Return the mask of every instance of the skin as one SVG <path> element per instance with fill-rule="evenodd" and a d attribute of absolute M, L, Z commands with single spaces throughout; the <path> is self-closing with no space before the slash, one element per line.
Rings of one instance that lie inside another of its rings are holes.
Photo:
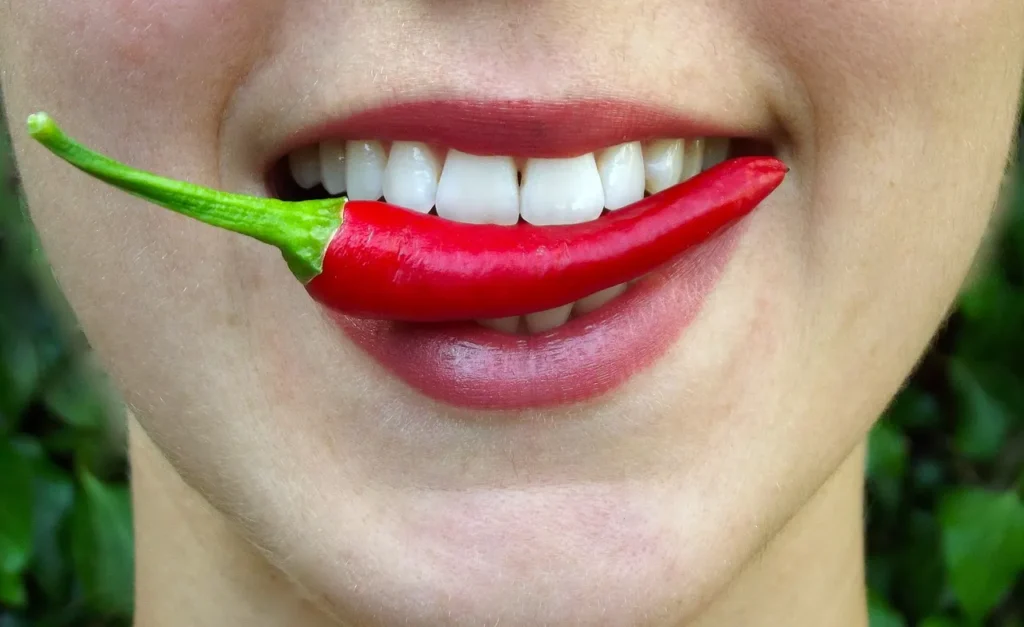
<path fill-rule="evenodd" d="M 101 151 L 162 174 L 245 193 L 261 191 L 257 158 L 297 127 L 389 95 L 563 98 L 598 95 L 638 99 L 700 113 L 774 142 L 793 172 L 751 221 L 728 270 L 695 324 L 657 364 L 611 395 L 581 406 L 509 416 L 464 412 L 424 400 L 388 376 L 339 335 L 269 248 L 180 218 L 85 179 L 15 133 L 15 146 L 32 214 L 58 278 L 131 411 L 131 455 L 138 535 L 138 625 L 700 625 L 866 625 L 861 547 L 863 439 L 944 318 L 987 229 L 1010 144 L 1024 60 L 1024 4 L 1016 0 L 891 0 L 870 3 L 805 0 L 678 2 L 667 0 L 452 3 L 438 1 L 224 0 L 11 0 L 0 4 L 0 69 L 12 129 L 38 108 L 51 112 L 71 134 Z"/>

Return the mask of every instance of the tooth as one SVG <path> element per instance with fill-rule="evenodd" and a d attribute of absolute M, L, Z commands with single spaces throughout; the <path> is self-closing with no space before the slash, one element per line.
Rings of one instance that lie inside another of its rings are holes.
<path fill-rule="evenodd" d="M 311 189 L 320 183 L 320 164 L 319 149 L 316 144 L 298 149 L 289 154 L 288 161 L 292 177 L 299 186 L 305 189 Z"/>
<path fill-rule="evenodd" d="M 621 295 L 627 290 L 627 284 L 623 283 L 593 294 L 577 301 L 574 306 L 574 310 L 576 314 L 581 315 L 594 311 Z"/>
<path fill-rule="evenodd" d="M 660 192 L 679 183 L 682 170 L 683 154 L 683 140 L 662 139 L 653 141 L 644 146 L 643 151 L 646 179 L 646 190 L 652 194 Z"/>
<path fill-rule="evenodd" d="M 705 148 L 705 143 L 704 138 L 686 139 L 683 152 L 683 163 L 682 172 L 680 180 L 684 181 L 694 176 L 702 171 L 703 160 Z"/>
<path fill-rule="evenodd" d="M 527 330 L 532 333 L 542 333 L 553 329 L 565 323 L 568 319 L 574 304 L 570 304 L 548 310 L 524 315 Z"/>
<path fill-rule="evenodd" d="M 330 195 L 339 195 L 346 190 L 346 162 L 345 158 L 346 148 L 345 142 L 329 140 L 321 143 L 319 147 L 320 175 L 325 189 Z"/>
<path fill-rule="evenodd" d="M 395 141 L 392 146 L 384 174 L 383 193 L 385 200 L 389 203 L 423 213 L 428 213 L 434 206 L 441 166 L 437 158 L 426 144 L 417 142 Z"/>
<path fill-rule="evenodd" d="M 528 159 L 524 169 L 521 189 L 520 212 L 524 220 L 535 225 L 575 224 L 596 219 L 602 213 L 605 203 L 604 192 L 593 152 L 579 157 L 566 159 Z"/>
<path fill-rule="evenodd" d="M 480 319 L 476 322 L 485 327 L 502 332 L 512 334 L 516 333 L 519 326 L 520 316 L 513 316 L 504 318 L 490 319 Z"/>
<path fill-rule="evenodd" d="M 475 156 L 450 149 L 441 174 L 436 195 L 437 215 L 448 219 L 467 223 L 512 225 L 519 221 L 519 193 L 518 174 L 513 158 L 500 156 Z"/>
<path fill-rule="evenodd" d="M 727 158 L 730 145 L 729 139 L 725 138 L 708 138 L 706 141 L 704 156 L 703 170 L 706 170 L 725 161 Z"/>
<path fill-rule="evenodd" d="M 346 142 L 346 178 L 348 198 L 352 200 L 378 200 L 382 195 L 383 177 L 387 159 L 383 147 L 380 142 L 374 141 L 354 140 Z"/>
<path fill-rule="evenodd" d="M 600 175 L 605 197 L 605 207 L 610 210 L 620 209 L 642 199 L 644 195 L 645 185 L 645 171 L 641 144 L 637 142 L 630 142 L 606 149 L 597 156 L 597 165 Z"/>

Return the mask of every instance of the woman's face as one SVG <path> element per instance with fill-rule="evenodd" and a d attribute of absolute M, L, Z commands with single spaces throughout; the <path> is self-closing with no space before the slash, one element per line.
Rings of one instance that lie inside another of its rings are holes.
<path fill-rule="evenodd" d="M 1009 146 L 1024 58 L 1024 3 L 1014 0 L 835 2 L 820 0 L 453 2 L 414 0 L 105 0 L 14 0 L 0 8 L 5 95 L 15 131 L 32 110 L 48 110 L 72 135 L 122 160 L 170 176 L 241 192 L 263 194 L 265 167 L 307 130 L 396 103 L 443 101 L 436 123 L 428 112 L 404 124 L 427 140 L 468 131 L 455 103 L 476 102 L 483 145 L 504 126 L 518 158 L 559 154 L 561 142 L 590 130 L 586 116 L 565 114 L 581 101 L 641 104 L 669 117 L 679 137 L 717 133 L 768 141 L 792 170 L 783 185 L 750 217 L 641 298 L 585 325 L 514 343 L 464 328 L 426 343 L 421 329 L 359 339 L 310 299 L 272 249 L 153 207 L 83 177 L 15 134 L 29 201 L 57 276 L 141 425 L 186 481 L 246 531 L 287 573 L 345 617 L 428 625 L 441 623 L 450 609 L 468 625 L 499 617 L 513 624 L 638 624 L 651 615 L 681 621 L 726 584 L 849 456 L 911 368 L 959 288 L 990 217 Z M 494 103 L 532 101 L 533 112 L 568 103 L 561 116 L 531 118 Z M 551 376 L 568 386 L 563 398 L 544 382 Z M 378 115 L 383 140 L 395 124 Z"/>

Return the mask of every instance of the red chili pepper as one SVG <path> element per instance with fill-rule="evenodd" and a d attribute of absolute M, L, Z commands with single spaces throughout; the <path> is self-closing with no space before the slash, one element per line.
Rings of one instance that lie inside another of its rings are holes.
<path fill-rule="evenodd" d="M 278 247 L 314 299 L 332 309 L 355 316 L 423 322 L 495 318 L 541 311 L 566 304 L 604 289 L 641 277 L 749 213 L 782 182 L 788 168 L 775 158 L 764 157 L 732 159 L 667 190 L 589 223 L 539 227 L 521 223 L 513 226 L 463 224 L 378 202 L 347 201 L 343 198 L 291 202 L 226 193 L 136 170 L 89 150 L 67 137 L 47 114 L 37 113 L 28 119 L 29 133 L 49 150 L 86 173 L 144 199 L 209 224 L 241 233 Z"/>

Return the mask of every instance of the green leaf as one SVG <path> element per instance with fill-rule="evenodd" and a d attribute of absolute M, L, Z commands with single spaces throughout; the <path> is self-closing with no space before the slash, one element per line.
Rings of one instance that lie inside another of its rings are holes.
<path fill-rule="evenodd" d="M 999 266 L 989 264 L 982 273 L 971 281 L 960 294 L 958 303 L 960 313 L 967 319 L 973 322 L 989 322 L 993 319 L 998 319 L 1000 315 L 1006 308 L 1006 298 L 1012 293 L 1001 272 Z"/>
<path fill-rule="evenodd" d="M 31 465 L 9 441 L 0 439 L 0 573 L 19 574 L 27 566 L 32 546 L 32 478 Z"/>
<path fill-rule="evenodd" d="M 84 588 L 88 604 L 97 611 L 109 615 L 127 617 L 131 615 L 133 607 L 133 551 L 130 503 L 127 488 L 105 484 L 86 472 L 81 472 L 81 486 L 72 514 L 72 557 L 76 572 Z"/>
<path fill-rule="evenodd" d="M 869 596 L 869 623 L 870 627 L 906 627 L 906 622 L 900 614 L 890 607 L 886 601 L 877 595 L 873 594 Z"/>
<path fill-rule="evenodd" d="M 910 385 L 903 389 L 896 397 L 885 412 L 885 420 L 895 425 L 906 428 L 933 428 L 940 425 L 942 418 L 942 412 L 938 400 L 931 394 L 925 392 L 917 387 Z"/>
<path fill-rule="evenodd" d="M 897 574 L 897 580 L 901 582 L 895 591 L 894 598 L 900 608 L 915 616 L 927 615 L 940 609 L 939 605 L 946 578 L 946 574 L 941 556 L 941 538 L 938 524 L 931 512 L 919 510 L 913 511 L 902 523 L 907 529 L 906 538 L 901 544 Z"/>
<path fill-rule="evenodd" d="M 868 497 L 867 504 L 869 517 L 873 520 L 882 521 L 888 520 L 899 513 L 899 507 L 902 498 L 903 486 L 899 479 L 883 475 L 879 475 L 870 479 L 868 486 Z"/>
<path fill-rule="evenodd" d="M 951 585 L 963 611 L 972 621 L 980 621 L 998 604 L 1024 569 L 1024 506 L 1017 495 L 1011 492 L 1001 493 L 975 489 L 964 489 L 948 495 L 940 505 L 940 521 L 942 528 L 942 550 Z"/>
<path fill-rule="evenodd" d="M 0 627 L 39 627 L 30 624 L 25 618 L 12 614 L 0 614 Z"/>
<path fill-rule="evenodd" d="M 12 327 L 16 326 L 4 316 L 0 316 L 0 416 L 7 415 L 7 419 L 2 422 L 12 422 L 21 413 L 35 392 L 40 375 L 40 368 L 34 346 L 30 339 L 24 335 L 24 330 Z"/>
<path fill-rule="evenodd" d="M 890 515 L 896 511 L 903 491 L 903 476 L 906 471 L 908 450 L 906 438 L 899 429 L 888 421 L 883 420 L 878 422 L 870 432 L 867 462 L 870 512 L 876 517 L 880 514 Z"/>
<path fill-rule="evenodd" d="M 918 458 L 913 465 L 913 478 L 915 490 L 920 493 L 931 494 L 942 488 L 946 479 L 946 473 L 944 465 L 938 460 L 930 458 Z"/>
<path fill-rule="evenodd" d="M 934 616 L 924 619 L 917 627 L 962 627 L 960 623 L 950 618 Z"/>
<path fill-rule="evenodd" d="M 69 477 L 52 468 L 37 474 L 34 486 L 34 517 L 33 532 L 34 553 L 31 566 L 31 571 L 36 582 L 49 599 L 60 599 L 65 592 L 68 578 L 68 565 L 61 539 L 61 531 L 70 512 L 74 499 L 74 484 Z"/>
<path fill-rule="evenodd" d="M 53 413 L 72 426 L 87 429 L 95 429 L 103 425 L 105 407 L 97 392 L 97 378 L 92 370 L 88 368 L 86 356 L 79 356 L 66 366 L 60 374 L 51 381 L 44 393 L 45 404 Z"/>
<path fill-rule="evenodd" d="M 1010 423 L 1010 417 L 1004 407 L 984 389 L 975 375 L 963 362 L 954 360 L 950 363 L 949 374 L 952 385 L 958 396 L 959 418 L 954 439 L 958 452 L 972 461 L 983 462 L 990 461 L 997 455 L 1005 440 Z"/>
<path fill-rule="evenodd" d="M 22 575 L 20 573 L 4 572 L 0 571 L 0 605 L 5 605 L 9 607 L 18 608 L 24 607 L 27 601 L 27 595 Z"/>
<path fill-rule="evenodd" d="M 906 438 L 900 430 L 892 424 L 886 421 L 879 421 L 871 431 L 869 438 L 869 449 L 867 465 L 868 476 L 873 478 L 886 477 L 900 480 L 905 474 L 908 450 Z"/>
<path fill-rule="evenodd" d="M 1014 351 L 1015 357 L 1009 362 L 997 360 L 988 355 L 962 361 L 969 365 L 970 371 L 988 394 L 1008 415 L 1011 423 L 1011 430 L 1014 423 L 1024 426 L 1024 360 L 1020 360 L 1020 355 L 1024 355 L 1024 331 L 1017 333 L 1021 341 L 1019 349 Z M 1024 330 L 1024 318 L 1023 317 L 1018 327 Z M 1009 337 L 1003 339 L 1004 344 L 1008 343 Z M 1020 296 L 1024 299 L 1024 290 Z"/>
<path fill-rule="evenodd" d="M 867 557 L 866 562 L 866 577 L 870 590 L 875 594 L 887 596 L 892 588 L 895 568 L 891 554 L 887 552 L 872 551 Z"/>
<path fill-rule="evenodd" d="M 28 464 L 32 473 L 37 472 L 38 467 L 46 459 L 46 454 L 40 442 L 34 437 L 22 434 L 14 435 L 10 440 L 10 443 Z"/>

